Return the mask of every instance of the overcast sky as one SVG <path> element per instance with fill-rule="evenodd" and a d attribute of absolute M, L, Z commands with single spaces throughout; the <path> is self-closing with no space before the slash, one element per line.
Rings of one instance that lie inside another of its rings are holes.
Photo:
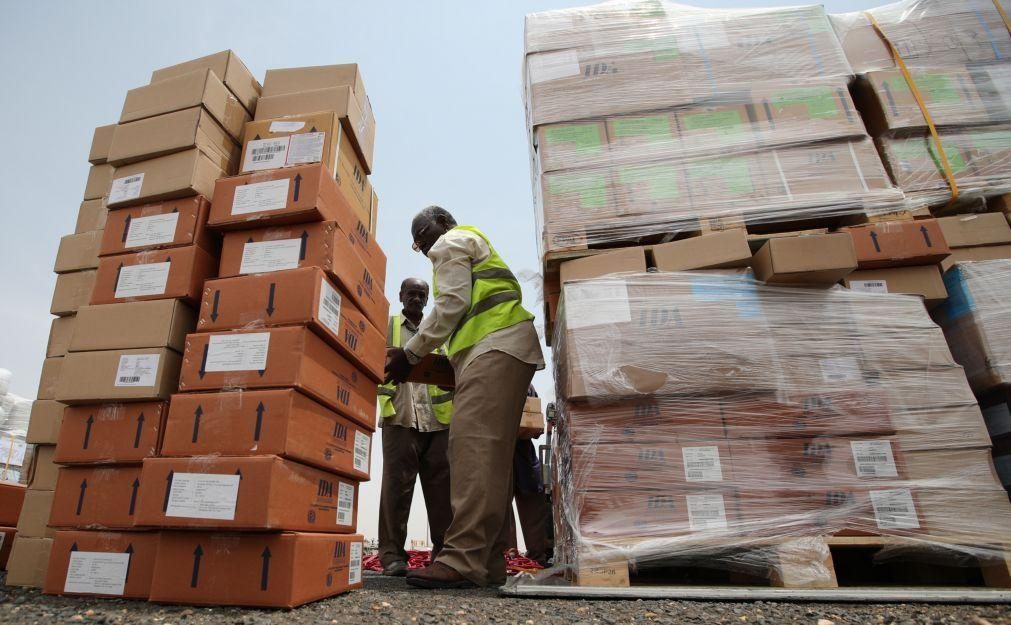
<path fill-rule="evenodd" d="M 103 2 L 45 2 L 0 0 L 0 118 L 4 123 L 0 173 L 0 367 L 13 371 L 12 393 L 34 398 L 50 327 L 49 307 L 55 277 L 51 272 L 60 237 L 73 232 L 89 166 L 87 156 L 94 127 L 116 122 L 127 90 L 147 83 L 154 69 L 229 48 L 235 50 L 258 79 L 270 68 L 359 62 L 378 123 L 372 181 L 380 197 L 378 239 L 390 258 L 386 293 L 394 304 L 399 283 L 409 276 L 428 277 L 432 269 L 424 257 L 411 251 L 409 219 L 422 207 L 436 202 L 452 211 L 460 222 L 481 227 L 517 274 L 539 272 L 521 86 L 524 14 L 588 3 L 568 0 L 517 0 L 438 2 L 243 1 Z M 362 489 L 359 531 L 375 537 L 382 447 L 376 436 L 372 466 L 373 480 Z M 410 527 L 411 537 L 424 537 L 425 523 L 418 487 Z M 837 0 L 824 5 L 834 13 L 867 8 L 875 3 L 859 0 Z M 703 4 L 716 7 L 787 5 L 794 3 L 720 0 Z M 533 279 L 524 288 L 528 308 L 540 317 L 539 291 Z M 540 372 L 534 382 L 542 396 L 554 397 L 550 372 Z"/>

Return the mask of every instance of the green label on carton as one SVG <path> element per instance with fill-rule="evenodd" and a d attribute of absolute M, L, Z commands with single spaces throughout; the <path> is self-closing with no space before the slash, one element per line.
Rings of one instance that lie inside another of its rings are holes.
<path fill-rule="evenodd" d="M 671 34 L 660 37 L 627 38 L 622 44 L 627 52 L 653 52 L 653 60 L 659 62 L 678 60 L 680 53 L 677 37 Z"/>
<path fill-rule="evenodd" d="M 715 179 L 723 181 L 724 186 L 729 192 L 740 195 L 751 194 L 754 190 L 750 168 L 747 159 L 727 158 L 695 162 L 688 165 L 688 176 L 693 180 L 705 184 Z"/>
<path fill-rule="evenodd" d="M 962 102 L 957 88 L 953 84 L 949 75 L 942 73 L 916 73 L 913 78 L 919 91 L 931 102 L 941 104 Z M 909 85 L 904 78 L 900 76 L 885 82 L 895 92 L 910 93 Z"/>
<path fill-rule="evenodd" d="M 573 143 L 577 152 L 584 153 L 596 153 L 602 151 L 603 143 L 599 124 L 570 124 L 569 125 L 547 126 L 544 130 L 544 138 L 547 145 L 554 145 L 566 143 Z"/>
<path fill-rule="evenodd" d="M 681 198 L 681 189 L 678 181 L 677 168 L 670 166 L 641 166 L 637 167 L 627 167 L 619 169 L 619 182 L 623 184 L 640 184 L 645 183 L 647 187 L 647 195 L 650 200 L 675 200 Z"/>
<path fill-rule="evenodd" d="M 1011 132 L 995 130 L 997 131 L 978 131 L 971 134 L 973 145 L 977 151 L 989 155 L 999 152 L 1011 150 Z"/>
<path fill-rule="evenodd" d="M 741 116 L 739 111 L 733 110 L 718 111 L 699 113 L 688 115 L 684 117 L 684 125 L 687 130 L 716 129 L 722 135 L 737 134 L 744 130 L 744 121 Z"/>
<path fill-rule="evenodd" d="M 645 139 L 650 142 L 665 142 L 673 139 L 670 115 L 657 115 L 655 116 L 645 116 L 614 119 L 610 124 L 615 137 L 636 137 Z"/>
<path fill-rule="evenodd" d="M 930 160 L 937 171 L 943 175 L 943 166 L 937 153 L 935 143 L 931 137 L 899 140 L 892 142 L 890 148 L 902 167 L 908 171 L 916 171 L 921 169 L 923 161 Z M 967 169 L 967 163 L 962 154 L 956 146 L 942 140 L 942 144 L 951 169 L 954 174 L 964 173 Z"/>
<path fill-rule="evenodd" d="M 771 105 L 779 110 L 792 106 L 804 106 L 810 118 L 827 118 L 838 117 L 840 113 L 839 103 L 836 94 L 832 88 L 826 87 L 812 87 L 810 88 L 800 88 L 784 91 L 774 96 L 770 100 Z"/>
<path fill-rule="evenodd" d="M 553 195 L 579 195 L 579 206 L 583 208 L 604 208 L 607 204 L 608 196 L 607 189 L 606 174 L 581 173 L 579 174 L 559 174 L 551 175 L 548 180 L 548 191 Z"/>

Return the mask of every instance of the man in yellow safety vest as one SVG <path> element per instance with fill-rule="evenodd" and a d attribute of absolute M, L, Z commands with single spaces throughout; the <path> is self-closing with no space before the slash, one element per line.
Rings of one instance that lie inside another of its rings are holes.
<path fill-rule="evenodd" d="M 383 463 L 379 519 L 379 557 L 386 576 L 403 576 L 407 574 L 407 554 L 404 547 L 415 484 L 419 477 L 426 505 L 434 558 L 442 548 L 445 532 L 451 520 L 450 475 L 447 452 L 453 393 L 436 387 L 409 383 L 385 384 L 378 388 L 382 431 Z M 403 306 L 402 314 L 390 316 L 387 338 L 388 347 L 400 348 L 415 335 L 429 297 L 429 285 L 421 279 L 408 278 L 400 285 L 399 300 Z"/>
<path fill-rule="evenodd" d="M 411 223 L 415 249 L 425 254 L 433 263 L 435 306 L 403 349 L 391 351 L 386 370 L 387 380 L 403 381 L 420 359 L 445 343 L 456 377 L 453 418 L 449 434 L 452 518 L 441 553 L 429 567 L 407 574 L 408 584 L 426 588 L 460 588 L 505 583 L 506 571 L 503 553 L 509 545 L 507 514 L 511 514 L 512 460 L 527 389 L 536 370 L 545 368 L 539 340 L 532 322 L 533 315 L 523 308 L 520 284 L 486 237 L 474 226 L 458 226 L 450 212 L 436 205 L 422 210 Z"/>

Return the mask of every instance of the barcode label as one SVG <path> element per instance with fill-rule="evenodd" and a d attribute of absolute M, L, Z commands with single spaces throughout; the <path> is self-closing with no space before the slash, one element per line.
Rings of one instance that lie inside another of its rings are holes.
<path fill-rule="evenodd" d="M 851 290 L 858 291 L 876 293 L 889 293 L 886 280 L 852 280 L 848 283 Z"/>
<path fill-rule="evenodd" d="M 289 144 L 289 137 L 284 137 L 249 141 L 246 146 L 245 160 L 243 171 L 256 171 L 283 167 L 285 163 Z"/>
<path fill-rule="evenodd" d="M 877 524 L 880 529 L 916 529 L 920 527 L 916 510 L 910 489 L 895 489 L 893 490 L 870 491 L 871 500 Z"/>
<path fill-rule="evenodd" d="M 142 173 L 113 180 L 110 190 L 109 197 L 107 203 L 110 204 L 134 199 L 140 197 L 145 173 Z"/>
<path fill-rule="evenodd" d="M 715 529 L 727 529 L 727 523 L 725 506 L 723 496 L 719 494 L 710 494 L 706 495 L 690 495 L 686 497 L 689 516 L 689 524 L 692 531 Z"/>
<path fill-rule="evenodd" d="M 370 436 L 360 431 L 356 431 L 355 435 L 354 452 L 354 469 L 368 474 L 369 468 L 370 444 L 371 440 Z"/>
<path fill-rule="evenodd" d="M 362 543 L 355 542 L 350 544 L 349 555 L 348 584 L 353 585 L 361 582 L 362 558 Z"/>
<path fill-rule="evenodd" d="M 858 477 L 897 477 L 897 471 L 890 442 L 886 440 L 873 440 L 869 441 L 852 441 L 851 446 Z"/>
<path fill-rule="evenodd" d="M 141 354 L 137 355 L 121 355 L 118 366 L 114 386 L 119 387 L 155 387 L 157 379 L 157 373 L 160 361 L 160 354 Z"/>
<path fill-rule="evenodd" d="M 335 334 L 339 334 L 341 302 L 341 297 L 338 291 L 331 286 L 325 278 L 321 280 L 320 302 L 319 303 L 318 315 L 320 322 Z"/>
<path fill-rule="evenodd" d="M 338 486 L 337 516 L 336 521 L 337 525 L 351 525 L 353 521 L 354 498 L 355 494 L 355 487 L 351 484 L 340 482 Z"/>
<path fill-rule="evenodd" d="M 701 446 L 699 447 L 684 447 L 682 451 L 684 464 L 685 480 L 690 481 L 723 481 L 722 473 L 718 446 Z"/>

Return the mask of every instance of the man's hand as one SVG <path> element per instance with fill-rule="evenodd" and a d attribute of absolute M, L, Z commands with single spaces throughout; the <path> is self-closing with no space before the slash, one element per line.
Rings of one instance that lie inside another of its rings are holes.
<path fill-rule="evenodd" d="M 385 369 L 385 383 L 402 383 L 406 381 L 413 367 L 408 358 L 404 349 L 400 348 L 392 348 L 387 351 L 387 359 Z"/>

